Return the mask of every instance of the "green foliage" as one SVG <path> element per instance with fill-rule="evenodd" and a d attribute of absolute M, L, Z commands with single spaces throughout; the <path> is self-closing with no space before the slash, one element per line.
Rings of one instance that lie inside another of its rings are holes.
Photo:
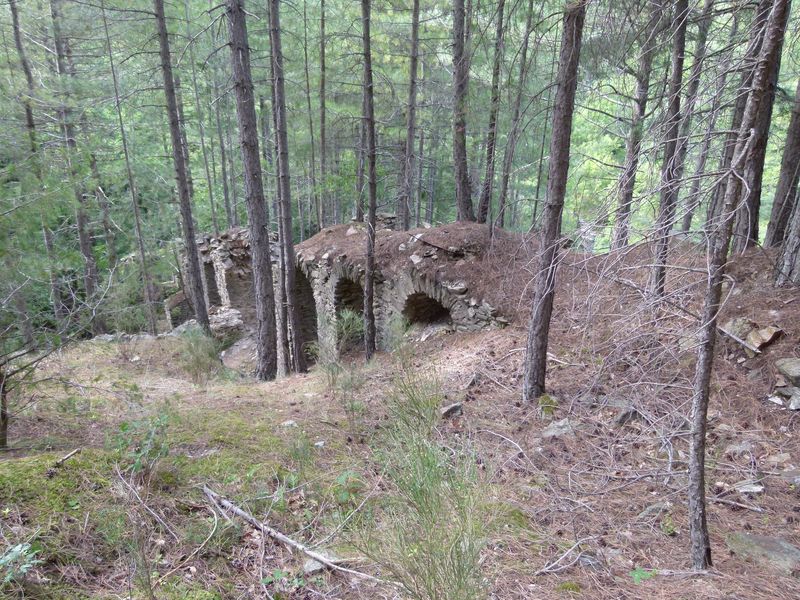
<path fill-rule="evenodd" d="M 657 572 L 650 570 L 644 569 L 641 567 L 637 566 L 633 571 L 629 572 L 629 575 L 637 585 L 655 576 Z"/>
<path fill-rule="evenodd" d="M 224 368 L 219 357 L 221 346 L 220 342 L 204 333 L 200 328 L 192 327 L 181 334 L 178 352 L 178 360 L 182 369 L 195 384 L 204 385 L 210 380 L 222 373 Z"/>
<path fill-rule="evenodd" d="M 170 452 L 166 434 L 170 420 L 170 416 L 166 407 L 159 412 L 144 419 L 130 422 L 126 421 L 120 424 L 119 432 L 116 438 L 116 449 L 123 452 L 128 462 L 127 469 L 132 473 L 141 475 L 145 478 L 152 474 L 158 462 Z"/>
<path fill-rule="evenodd" d="M 556 588 L 559 592 L 562 592 L 570 594 L 581 594 L 581 588 L 579 584 L 575 582 L 567 581 L 568 582 L 563 582 L 557 585 Z"/>
<path fill-rule="evenodd" d="M 365 552 L 394 575 L 409 596 L 417 600 L 472 600 L 485 597 L 480 571 L 480 556 L 487 516 L 481 503 L 482 493 L 474 458 L 468 446 L 445 447 L 433 434 L 442 392 L 435 379 L 402 370 L 396 381 L 391 401 L 392 425 L 386 437 L 386 448 L 380 452 L 388 480 L 396 493 L 385 502 L 366 535 Z"/>
<path fill-rule="evenodd" d="M 558 406 L 558 400 L 548 394 L 542 394 L 538 399 L 538 404 L 542 418 L 549 418 L 553 416 Z"/>
<path fill-rule="evenodd" d="M 26 542 L 11 547 L 4 551 L 0 556 L 0 588 L 14 581 L 22 580 L 31 569 L 42 561 L 35 557 L 41 550 Z"/>

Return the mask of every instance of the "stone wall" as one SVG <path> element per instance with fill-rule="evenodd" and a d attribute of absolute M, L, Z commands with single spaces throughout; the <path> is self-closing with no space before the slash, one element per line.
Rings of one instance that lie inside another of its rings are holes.
<path fill-rule="evenodd" d="M 427 274 L 412 261 L 403 268 L 380 264 L 376 265 L 375 308 L 377 343 L 380 348 L 387 348 L 398 323 L 404 320 L 412 324 L 441 324 L 453 331 L 476 331 L 502 322 L 495 308 L 467 293 L 469 288 L 464 281 L 450 281 Z M 302 245 L 298 247 L 295 283 L 301 322 L 301 336 L 305 344 L 321 340 L 335 342 L 337 317 L 345 308 L 363 314 L 364 266 L 359 258 L 351 259 L 344 253 L 324 252 L 318 257 Z M 204 238 L 199 244 L 206 294 L 213 312 L 215 306 L 238 310 L 245 327 L 253 330 L 256 320 L 247 229 L 232 229 L 217 238 Z M 278 258 L 273 255 L 273 273 L 277 284 L 278 280 Z"/>

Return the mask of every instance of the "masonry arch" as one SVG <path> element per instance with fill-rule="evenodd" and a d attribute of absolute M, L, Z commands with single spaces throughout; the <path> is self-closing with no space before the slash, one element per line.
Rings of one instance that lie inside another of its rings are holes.
<path fill-rule="evenodd" d="M 419 324 L 426 325 L 436 323 L 452 323 L 452 318 L 449 309 L 438 300 L 423 292 L 415 292 L 407 295 L 402 311 L 403 317 L 411 324 Z"/>
<path fill-rule="evenodd" d="M 318 341 L 318 319 L 316 305 L 312 285 L 305 273 L 300 268 L 296 268 L 294 284 L 295 299 L 298 309 L 300 334 L 304 349 L 308 358 L 312 357 L 309 346 Z"/>

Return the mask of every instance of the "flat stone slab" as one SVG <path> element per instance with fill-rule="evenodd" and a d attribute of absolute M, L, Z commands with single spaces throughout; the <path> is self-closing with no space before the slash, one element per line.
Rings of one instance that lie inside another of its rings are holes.
<path fill-rule="evenodd" d="M 800 387 L 800 358 L 782 358 L 775 361 L 775 366 L 781 374 L 795 386 Z"/>
<path fill-rule="evenodd" d="M 736 533 L 727 537 L 726 543 L 731 551 L 738 556 L 749 559 L 760 565 L 776 569 L 787 575 L 798 575 L 800 571 L 800 549 L 781 538 L 776 537 L 742 533 Z"/>

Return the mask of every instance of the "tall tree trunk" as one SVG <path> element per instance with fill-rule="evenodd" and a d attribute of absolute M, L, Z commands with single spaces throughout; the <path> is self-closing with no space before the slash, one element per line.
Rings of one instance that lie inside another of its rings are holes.
<path fill-rule="evenodd" d="M 397 204 L 397 227 L 404 230 L 408 230 L 410 225 L 410 204 L 411 200 L 414 174 L 414 147 L 416 126 L 417 92 L 417 79 L 419 47 L 419 0 L 413 0 L 411 41 L 409 71 L 409 79 L 408 100 L 406 110 L 406 135 L 404 157 L 401 167 L 401 190 Z"/>
<path fill-rule="evenodd" d="M 797 202 L 798 190 L 798 182 L 800 178 L 800 83 L 799 81 L 783 153 L 779 178 L 775 193 L 771 215 L 766 235 L 765 246 L 779 246 L 784 240 L 789 219 Z"/>
<path fill-rule="evenodd" d="M 198 251 L 186 168 L 186 164 L 170 55 L 169 40 L 163 0 L 153 0 L 159 41 L 161 65 L 175 172 L 180 209 L 182 229 L 187 259 L 188 290 L 197 322 L 210 335 L 210 327 L 201 276 L 201 269 Z"/>
<path fill-rule="evenodd" d="M 498 202 L 498 214 L 495 222 L 501 228 L 505 226 L 505 215 L 508 191 L 516 146 L 520 132 L 521 105 L 528 71 L 528 51 L 533 22 L 533 0 L 529 0 L 527 11 L 525 31 L 520 57 L 520 64 L 515 96 L 512 112 L 510 129 L 505 147 L 500 185 L 500 192 Z"/>
<path fill-rule="evenodd" d="M 364 286 L 364 307 L 365 349 L 366 360 L 370 360 L 376 349 L 376 328 L 373 302 L 374 298 L 375 261 L 374 255 L 377 199 L 376 148 L 373 82 L 370 28 L 370 0 L 361 0 L 363 45 L 364 93 L 364 121 L 366 130 L 367 152 L 368 208 L 366 264 Z"/>
<path fill-rule="evenodd" d="M 681 99 L 685 53 L 686 33 L 689 13 L 688 0 L 676 0 L 674 5 L 672 33 L 673 39 L 670 82 L 669 86 L 664 149 L 661 176 L 661 185 L 659 207 L 656 225 L 656 255 L 652 278 L 651 290 L 654 297 L 661 298 L 665 292 L 667 260 L 671 231 L 675 217 L 678 187 L 681 175 L 681 169 L 676 160 L 676 152 L 680 133 L 681 113 Z"/>
<path fill-rule="evenodd" d="M 743 189 L 744 201 L 740 203 L 737 212 L 732 242 L 732 252 L 740 253 L 757 244 L 759 235 L 759 215 L 761 204 L 762 183 L 770 126 L 780 69 L 783 44 L 782 41 L 772 50 L 772 54 L 769 58 L 770 71 L 767 91 L 762 101 L 755 125 L 755 135 L 753 139 L 752 160 L 748 160 L 745 176 L 746 185 Z"/>
<path fill-rule="evenodd" d="M 231 136 L 231 132 L 233 128 L 226 110 L 225 118 L 226 124 L 225 128 L 226 142 L 229 150 L 227 154 L 228 160 L 228 173 L 230 181 L 231 204 L 232 226 L 237 228 L 240 224 L 239 217 L 239 211 L 238 188 L 236 174 L 236 166 L 234 160 L 233 144 Z"/>
<path fill-rule="evenodd" d="M 236 107 L 244 176 L 246 204 L 250 235 L 251 259 L 256 308 L 257 328 L 257 357 L 256 376 L 263 380 L 274 379 L 276 371 L 275 305 L 269 235 L 269 211 L 264 196 L 259 150 L 258 131 L 250 63 L 250 55 L 243 0 L 227 0 L 226 8 L 231 56 L 233 87 L 236 99 Z"/>
<path fill-rule="evenodd" d="M 651 3 L 649 19 L 643 33 L 646 37 L 642 45 L 636 77 L 636 88 L 633 100 L 633 108 L 626 147 L 626 154 L 623 168 L 618 182 L 619 198 L 611 249 L 621 249 L 628 245 L 630 230 L 630 216 L 632 211 L 634 190 L 639 161 L 647 103 L 648 102 L 653 59 L 658 47 L 659 33 L 663 10 L 662 0 L 657 0 Z"/>
<path fill-rule="evenodd" d="M 220 230 L 217 217 L 217 213 L 211 174 L 206 144 L 205 123 L 199 92 L 196 70 L 193 41 L 190 24 L 190 19 L 189 0 L 184 0 L 184 8 L 186 23 L 186 33 L 188 48 L 189 60 L 191 68 L 193 95 L 200 138 L 201 149 L 207 186 L 212 223 L 215 235 L 219 235 Z"/>
<path fill-rule="evenodd" d="M 35 85 L 29 60 L 24 48 L 20 25 L 16 0 L 9 0 L 9 4 L 11 13 L 13 34 L 16 48 L 21 66 L 25 76 L 27 90 L 27 94 L 23 99 L 23 104 L 25 115 L 26 128 L 29 139 L 29 145 L 32 163 L 37 179 L 41 179 L 41 166 L 38 155 L 38 147 L 35 122 L 33 117 L 32 102 L 35 90 Z"/>
<path fill-rule="evenodd" d="M 310 92 L 310 81 L 308 51 L 308 30 L 307 7 L 307 1 L 303 0 L 303 21 L 304 27 L 303 32 L 304 46 L 303 44 L 304 61 L 305 91 L 309 129 L 311 158 L 310 163 L 311 189 L 313 201 L 317 218 L 317 233 L 321 228 L 321 211 L 319 194 L 317 188 L 316 167 L 315 144 L 315 133 Z M 301 215 L 301 225 L 303 220 Z"/>
<path fill-rule="evenodd" d="M 578 66 L 586 8 L 588 0 L 567 3 L 564 14 L 558 72 L 556 97 L 554 102 L 547 196 L 544 212 L 536 279 L 534 284 L 533 303 L 529 324 L 524 367 L 523 399 L 526 403 L 536 401 L 545 391 L 545 384 L 548 342 L 554 295 L 559 241 L 570 157 L 571 132 L 578 75 Z"/>
<path fill-rule="evenodd" d="M 137 189 L 130 159 L 127 136 L 121 109 L 118 79 L 113 54 L 105 7 L 105 0 L 100 0 L 100 7 L 106 41 L 106 46 L 112 78 L 114 91 L 115 105 L 122 142 L 132 210 L 134 217 L 134 226 L 138 255 L 142 277 L 143 296 L 148 323 L 148 329 L 154 336 L 157 332 L 157 323 L 156 312 L 152 290 L 152 282 L 145 250 L 144 239 L 141 226 L 141 219 Z"/>
<path fill-rule="evenodd" d="M 279 204 L 277 198 L 277 175 L 273 158 L 273 143 L 270 125 L 270 119 L 274 121 L 272 109 L 267 110 L 264 98 L 259 96 L 259 111 L 261 127 L 261 152 L 266 168 L 266 173 L 265 196 L 267 203 L 272 197 L 272 214 L 275 220 L 275 231 L 278 226 Z M 275 189 L 273 189 L 273 180 L 275 183 Z"/>
<path fill-rule="evenodd" d="M 356 221 L 360 222 L 364 222 L 364 200 L 366 169 L 367 139 L 367 129 L 364 117 L 366 114 L 366 108 L 365 104 L 366 100 L 365 85 L 362 80 L 362 117 L 359 121 L 359 145 L 357 149 L 358 155 L 358 159 L 356 181 Z"/>
<path fill-rule="evenodd" d="M 723 205 L 711 222 L 708 255 L 709 270 L 704 305 L 701 318 L 700 341 L 694 380 L 691 416 L 691 437 L 689 463 L 689 516 L 692 566 L 699 571 L 711 566 L 711 550 L 707 525 L 705 493 L 705 454 L 707 417 L 710 381 L 713 364 L 717 323 L 728 251 L 737 204 L 741 198 L 742 176 L 749 160 L 753 159 L 754 128 L 768 92 L 770 76 L 770 55 L 782 42 L 790 0 L 774 0 L 773 8 L 766 26 L 764 41 L 737 135 L 726 185 Z"/>
<path fill-rule="evenodd" d="M 223 131 L 220 110 L 220 104 L 222 101 L 220 94 L 220 87 L 218 83 L 216 73 L 213 74 L 214 80 L 213 86 L 215 99 L 214 107 L 217 136 L 220 148 L 220 156 L 221 176 L 223 188 L 223 195 L 227 224 L 229 228 L 234 227 L 236 223 L 236 219 L 233 213 L 233 207 L 230 196 L 228 173 L 228 167 L 226 153 L 226 140 Z"/>
<path fill-rule="evenodd" d="M 278 144 L 278 164 L 281 212 L 280 227 L 282 257 L 285 268 L 285 282 L 286 306 L 289 329 L 292 367 L 295 372 L 305 372 L 306 368 L 300 320 L 299 308 L 296 297 L 295 272 L 295 256 L 292 238 L 292 212 L 289 165 L 287 123 L 283 59 L 280 30 L 279 0 L 271 0 L 270 25 L 273 70 L 274 68 L 275 110 L 277 121 L 276 135 Z"/>
<path fill-rule="evenodd" d="M 497 120 L 500 104 L 500 70 L 503 57 L 503 40 L 505 28 L 504 14 L 505 0 L 499 0 L 497 4 L 496 26 L 493 69 L 492 73 L 491 98 L 488 127 L 486 140 L 485 171 L 478 209 L 478 222 L 485 223 L 491 207 L 495 169 L 495 156 L 497 129 Z"/>
<path fill-rule="evenodd" d="M 453 105 L 453 152 L 456 200 L 457 208 L 457 220 L 474 221 L 475 217 L 473 209 L 471 185 L 467 153 L 466 130 L 467 100 L 469 73 L 469 58 L 465 51 L 466 34 L 465 29 L 465 15 L 464 0 L 453 0 Z"/>
<path fill-rule="evenodd" d="M 724 143 L 723 152 L 719 167 L 720 172 L 728 172 L 732 163 L 737 136 L 744 113 L 748 96 L 755 70 L 751 63 L 755 58 L 759 56 L 764 37 L 765 28 L 773 0 L 760 0 L 756 8 L 750 28 L 748 47 L 744 55 L 744 63 L 740 69 L 742 71 L 741 80 L 731 117 L 731 123 Z M 718 181 L 707 210 L 707 222 L 711 222 L 718 213 L 726 193 L 727 176 Z"/>
<path fill-rule="evenodd" d="M 325 7 L 325 0 L 320 0 L 320 54 L 319 58 L 320 64 L 319 98 L 320 102 L 320 195 L 318 210 L 318 217 L 320 230 L 328 224 L 326 179 L 327 175 L 326 113 L 326 45 L 327 41 L 325 31 L 326 20 Z"/>
<path fill-rule="evenodd" d="M 425 136 L 424 132 L 421 128 L 419 138 L 419 144 L 417 156 L 417 170 L 416 193 L 415 226 L 420 228 L 421 224 L 421 206 L 424 186 L 423 175 L 423 157 Z"/>
<path fill-rule="evenodd" d="M 70 95 L 69 90 L 70 84 L 63 81 L 66 75 L 71 79 L 75 77 L 75 69 L 71 62 L 71 52 L 68 40 L 62 29 L 62 0 L 51 0 L 50 4 L 58 79 L 62 85 L 63 101 L 59 110 L 67 165 L 76 201 L 76 224 L 79 248 L 84 264 L 84 272 L 83 279 L 87 305 L 92 313 L 90 326 L 94 334 L 102 333 L 104 326 L 92 304 L 98 289 L 98 274 L 96 262 L 93 252 L 89 218 L 86 209 L 86 192 L 78 181 L 77 142 L 71 107 L 69 107 Z"/>
<path fill-rule="evenodd" d="M 709 111 L 710 115 L 709 122 L 696 160 L 691 187 L 686 199 L 686 207 L 681 228 L 683 233 L 689 233 L 694 215 L 701 202 L 701 184 L 706 168 L 710 148 L 716 129 L 716 125 L 721 106 L 732 59 L 732 52 L 729 51 L 722 64 L 717 89 L 713 97 Z M 739 21 L 738 17 L 734 13 L 730 39 L 732 48 L 737 37 Z"/>

